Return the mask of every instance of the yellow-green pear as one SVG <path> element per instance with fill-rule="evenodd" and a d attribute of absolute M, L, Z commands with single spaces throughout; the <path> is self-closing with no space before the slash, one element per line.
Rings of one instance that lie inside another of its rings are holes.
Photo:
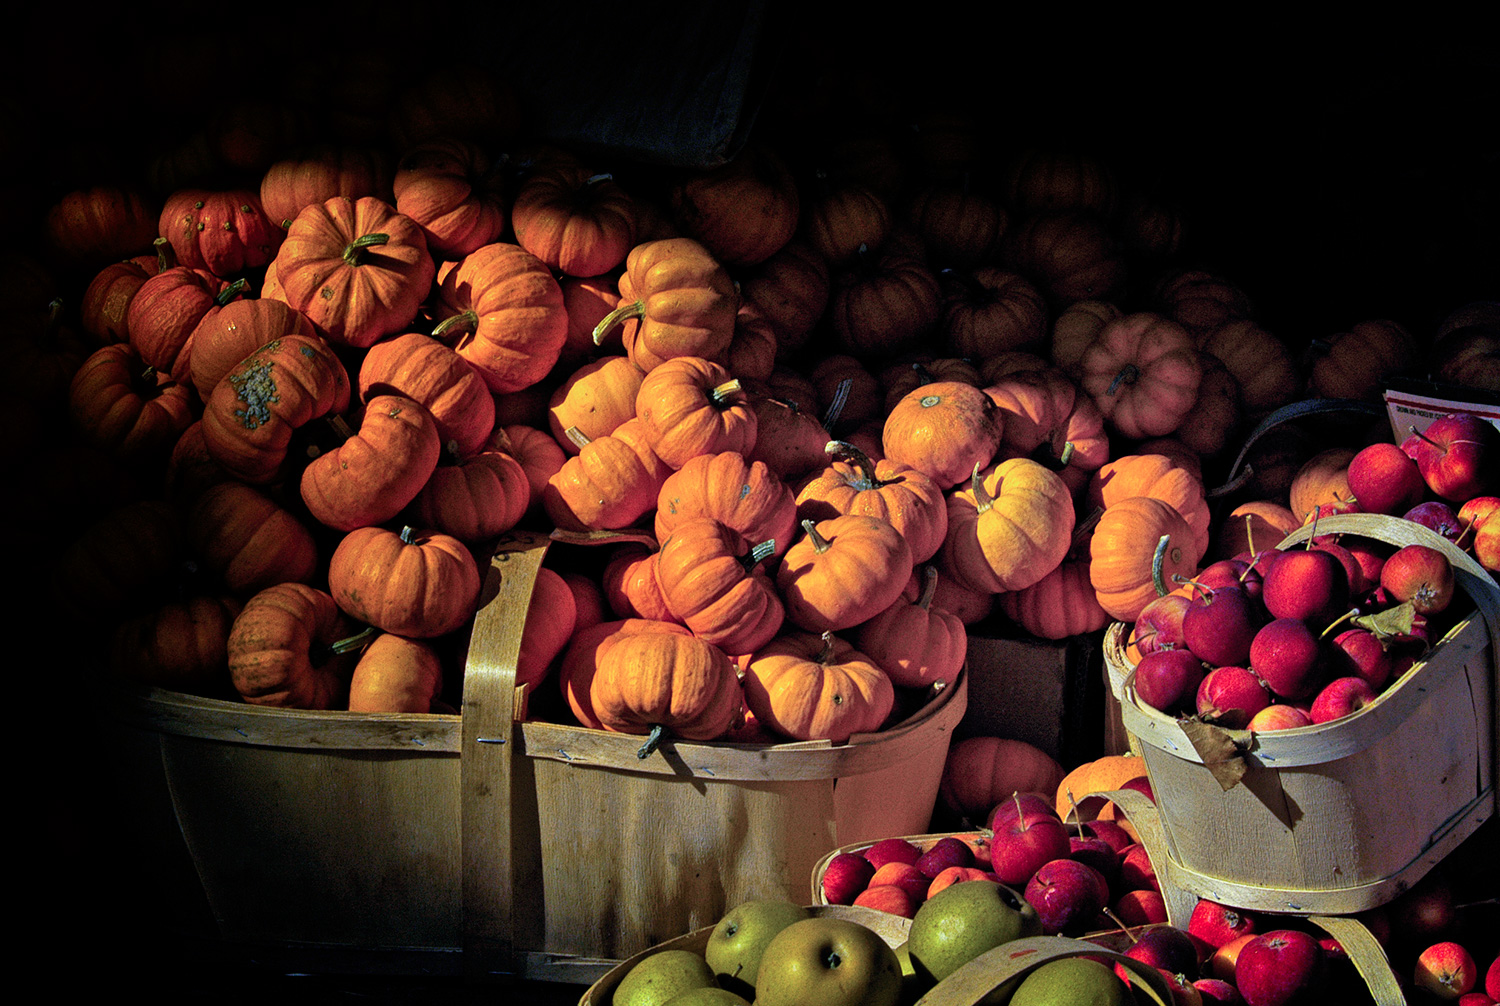
<path fill-rule="evenodd" d="M 914 970 L 918 976 L 935 984 L 950 975 L 964 964 L 990 949 L 1018 938 L 1043 935 L 1041 921 L 1034 908 L 1020 895 L 1007 885 L 985 880 L 972 880 L 951 885 L 923 902 L 912 921 L 907 943 Z"/>
<path fill-rule="evenodd" d="M 1009 1006 L 1131 1006 L 1136 1001 L 1129 988 L 1108 965 L 1084 957 L 1071 957 L 1052 960 L 1031 971 L 1018 985 L 1009 1000 Z"/>
<path fill-rule="evenodd" d="M 747 998 L 754 998 L 756 979 L 765 947 L 777 933 L 792 923 L 809 917 L 808 908 L 787 901 L 775 900 L 752 900 L 740 904 L 725 914 L 716 925 L 705 946 L 704 955 L 720 986 Z"/>
<path fill-rule="evenodd" d="M 674 997 L 687 990 L 718 987 L 713 972 L 702 955 L 686 950 L 661 950 L 643 959 L 627 972 L 615 989 L 611 1003 L 615 1006 L 662 1006 Z"/>

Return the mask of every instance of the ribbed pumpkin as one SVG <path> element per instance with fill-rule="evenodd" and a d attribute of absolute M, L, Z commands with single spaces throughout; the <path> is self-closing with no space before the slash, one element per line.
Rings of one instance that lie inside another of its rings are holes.
<path fill-rule="evenodd" d="M 1186 330 L 1168 319 L 1145 311 L 1121 317 L 1103 327 L 1080 359 L 1080 385 L 1096 402 L 1111 427 L 1127 438 L 1140 439 L 1171 434 L 1186 419 L 1196 400 L 1202 373 L 1195 345 Z"/>
<path fill-rule="evenodd" d="M 194 330 L 213 309 L 222 307 L 244 290 L 244 286 L 226 287 L 225 283 L 205 270 L 176 266 L 162 271 L 144 282 L 131 300 L 126 320 L 131 344 L 145 361 L 162 372 L 185 379 L 189 373 L 191 353 L 188 347 Z"/>
<path fill-rule="evenodd" d="M 1056 760 L 1036 746 L 1020 740 L 980 735 L 957 741 L 950 748 L 940 783 L 940 795 L 944 804 L 957 813 L 975 822 L 984 821 L 999 802 L 1009 799 L 1016 793 L 1039 793 L 1051 798 L 1065 772 Z"/>
<path fill-rule="evenodd" d="M 1075 492 L 1109 459 L 1110 447 L 1103 417 L 1093 400 L 1057 367 L 1012 373 L 983 389 L 1004 416 L 1000 453 L 1007 457 L 1030 457 L 1057 471 Z"/>
<path fill-rule="evenodd" d="M 503 394 L 528 389 L 543 379 L 558 361 L 566 339 L 568 322 L 560 285 L 540 259 L 516 245 L 498 241 L 475 250 L 443 273 L 437 293 L 440 320 L 432 335 L 449 344 L 480 373 L 492 393 Z"/>
<path fill-rule="evenodd" d="M 1308 383 L 1309 397 L 1319 397 L 1379 401 L 1385 378 L 1408 371 L 1417 358 L 1417 348 L 1414 338 L 1397 322 L 1386 320 L 1364 320 L 1346 330 L 1313 341 L 1310 348 L 1311 364 Z"/>
<path fill-rule="evenodd" d="M 802 347 L 825 312 L 830 294 L 830 276 L 827 262 L 802 239 L 794 238 L 778 252 L 760 264 L 741 280 L 741 296 L 760 307 L 776 336 L 778 344 L 778 358 L 786 358 Z"/>
<path fill-rule="evenodd" d="M 834 277 L 827 316 L 841 348 L 857 356 L 877 356 L 897 353 L 923 343 L 941 321 L 941 288 L 936 276 L 920 257 L 895 247 L 883 253 L 864 251 Z"/>
<path fill-rule="evenodd" d="M 1035 212 L 1022 217 L 1007 232 L 1003 242 L 1002 262 L 1035 282 L 1050 302 L 1059 307 L 1081 300 L 1109 299 L 1119 292 L 1126 279 L 1126 265 L 1118 240 L 1104 219 L 1088 211 Z"/>
<path fill-rule="evenodd" d="M 235 689 L 246 702 L 259 705 L 312 709 L 332 709 L 344 704 L 349 672 L 348 661 L 333 651 L 332 644 L 350 635 L 350 625 L 330 594 L 306 584 L 288 583 L 266 588 L 249 599 L 235 620 L 227 644 L 229 670 Z"/>
<path fill-rule="evenodd" d="M 701 244 L 689 238 L 673 238 L 639 243 L 626 257 L 626 270 L 619 280 L 620 306 L 596 326 L 593 339 L 598 345 L 617 324 L 629 321 L 634 327 L 623 337 L 629 355 L 639 368 L 648 372 L 666 359 L 687 356 L 718 360 L 726 353 L 733 335 L 738 297 L 727 271 Z"/>
<path fill-rule="evenodd" d="M 436 268 L 418 223 L 377 198 L 365 197 L 354 200 L 340 196 L 304 208 L 291 225 L 270 270 L 263 296 L 275 296 L 306 315 L 333 343 L 367 348 L 383 337 L 406 330 L 430 291 Z"/>
<path fill-rule="evenodd" d="M 79 316 L 83 329 L 103 343 L 128 341 L 128 312 L 131 301 L 145 282 L 169 266 L 166 256 L 170 254 L 170 246 L 162 243 L 167 252 L 157 255 L 141 255 L 105 266 L 92 279 L 79 306 Z"/>
<path fill-rule="evenodd" d="M 548 410 L 549 426 L 554 437 L 569 453 L 577 453 L 579 445 L 572 440 L 567 432 L 570 427 L 579 429 L 588 441 L 609 435 L 620 425 L 636 415 L 636 400 L 645 375 L 627 357 L 606 356 L 582 365 L 571 373 L 551 395 Z"/>
<path fill-rule="evenodd" d="M 948 494 L 949 531 L 940 552 L 942 569 L 972 589 L 994 593 L 1023 589 L 1039 581 L 1061 563 L 1071 544 L 1075 515 L 1070 492 L 1060 477 L 1037 462 L 1023 458 L 1005 460 L 987 470 L 975 466 L 968 487 Z"/>
<path fill-rule="evenodd" d="M 618 529 L 629 527 L 655 507 L 659 494 L 672 471 L 648 443 L 639 419 L 631 419 L 619 426 L 612 434 L 585 442 L 575 456 L 567 458 L 546 483 L 541 494 L 541 502 L 552 522 L 559 528 L 576 531 Z"/>
<path fill-rule="evenodd" d="M 663 595 L 656 575 L 657 551 L 639 542 L 627 542 L 615 548 L 601 575 L 601 588 L 611 610 L 620 618 L 640 618 L 676 624 L 682 623 L 670 610 Z"/>
<path fill-rule="evenodd" d="M 1348 502 L 1354 497 L 1348 486 L 1348 469 L 1350 461 L 1359 452 L 1356 448 L 1342 446 L 1329 448 L 1319 452 L 1304 462 L 1293 479 L 1289 494 L 1290 510 L 1305 523 L 1320 505 L 1329 503 Z"/>
<path fill-rule="evenodd" d="M 780 631 L 785 615 L 784 606 L 761 562 L 772 554 L 770 544 L 750 542 L 715 519 L 701 516 L 679 523 L 657 552 L 655 572 L 661 594 L 671 612 L 698 637 L 733 655 L 750 653 L 769 642 Z"/>
<path fill-rule="evenodd" d="M 247 190 L 215 191 L 187 189 L 177 191 L 166 199 L 158 223 L 160 235 L 171 243 L 177 262 L 184 267 L 206 270 L 219 278 L 227 278 L 267 265 L 275 258 L 285 234 L 277 221 L 265 213 L 258 195 Z"/>
<path fill-rule="evenodd" d="M 775 554 L 784 554 L 791 544 L 797 528 L 796 503 L 791 491 L 763 462 L 751 461 L 736 451 L 693 458 L 665 480 L 657 497 L 654 530 L 657 541 L 664 541 L 680 522 L 695 516 L 711 516 L 753 542 L 775 540 Z"/>
<path fill-rule="evenodd" d="M 798 227 L 800 206 L 797 183 L 789 167 L 775 151 L 761 143 L 751 141 L 723 166 L 691 173 L 673 187 L 669 197 L 673 216 L 686 233 L 703 244 L 716 259 L 728 266 L 751 266 L 766 260 L 789 241 Z"/>
<path fill-rule="evenodd" d="M 594 712 L 591 697 L 591 688 L 601 655 L 618 642 L 633 635 L 659 633 L 690 636 L 689 629 L 673 623 L 643 618 L 628 617 L 599 623 L 579 631 L 571 638 L 558 663 L 558 683 L 566 701 L 581 725 L 595 729 L 603 729 L 602 723 Z"/>
<path fill-rule="evenodd" d="M 637 394 L 635 411 L 642 424 L 643 435 L 660 458 L 674 469 L 679 469 L 693 457 L 728 452 L 747 454 L 754 448 L 757 432 L 756 416 L 740 383 L 721 365 L 698 357 L 682 356 L 665 361 L 645 375 Z"/>
<path fill-rule="evenodd" d="M 1190 578 L 1196 573 L 1201 555 L 1195 551 L 1195 533 L 1171 505 L 1152 497 L 1131 497 L 1117 501 L 1103 511 L 1090 539 L 1090 579 L 1101 607 L 1114 619 L 1131 623 L 1150 600 L 1171 590 L 1177 575 Z"/>
<path fill-rule="evenodd" d="M 967 654 L 967 633 L 963 623 L 957 616 L 932 603 L 940 574 L 935 567 L 927 564 L 923 569 L 921 595 L 913 602 L 908 602 L 904 596 L 860 626 L 854 640 L 855 645 L 887 673 L 895 686 L 925 688 L 939 682 L 952 684 L 962 668 Z"/>
<path fill-rule="evenodd" d="M 1199 349 L 1215 356 L 1236 379 L 1244 408 L 1251 416 L 1260 416 L 1296 399 L 1300 391 L 1300 375 L 1295 361 L 1282 340 L 1253 321 L 1243 319 L 1226 322 L 1197 339 Z"/>
<path fill-rule="evenodd" d="M 746 706 L 759 722 L 777 733 L 798 740 L 828 740 L 842 745 L 853 735 L 879 730 L 894 708 L 894 687 L 888 675 L 848 642 L 830 633 L 787 632 L 754 654 L 745 668 L 744 693 Z"/>
<path fill-rule="evenodd" d="M 358 431 L 336 448 L 320 455 L 304 468 L 300 482 L 301 496 L 310 513 L 324 525 L 344 532 L 390 520 L 415 498 L 435 470 L 442 450 L 436 426 L 425 408 L 408 398 L 396 395 L 377 395 L 368 402 L 360 414 Z"/>
<path fill-rule="evenodd" d="M 574 277 L 602 276 L 623 263 L 636 240 L 637 212 L 635 201 L 609 173 L 593 172 L 582 164 L 563 159 L 540 167 L 522 180 L 511 210 L 511 223 L 518 244 L 557 272 Z"/>
<path fill-rule="evenodd" d="M 874 189 L 856 184 L 830 186 L 824 181 L 822 191 L 808 206 L 802 226 L 802 236 L 824 261 L 835 267 L 847 265 L 860 253 L 861 247 L 876 252 L 884 243 L 892 225 L 890 206 Z"/>
<path fill-rule="evenodd" d="M 483 450 L 465 457 L 445 449 L 444 456 L 410 504 L 411 519 L 422 526 L 434 528 L 467 543 L 477 545 L 510 530 L 520 522 L 530 503 L 530 486 L 525 472 L 516 459 L 498 450 Z"/>
<path fill-rule="evenodd" d="M 205 313 L 189 336 L 188 377 L 202 400 L 207 401 L 217 383 L 239 363 L 262 346 L 286 335 L 296 335 L 317 338 L 316 330 L 309 319 L 283 302 L 272 299 L 235 299 L 218 310 Z"/>
<path fill-rule="evenodd" d="M 229 597 L 196 596 L 166 601 L 152 611 L 120 621 L 111 636 L 109 666 L 111 673 L 146 685 L 215 698 L 233 696 L 228 671 L 227 641 L 242 603 Z"/>
<path fill-rule="evenodd" d="M 318 144 L 270 164 L 261 178 L 259 193 L 262 206 L 271 220 L 286 226 L 308 205 L 321 204 L 338 195 L 354 199 L 367 196 L 391 200 L 391 166 L 383 149 L 346 144 Z"/>
<path fill-rule="evenodd" d="M 1089 561 L 1085 558 L 1066 558 L 1058 567 L 1031 586 L 997 595 L 997 603 L 1005 615 L 1032 635 L 1045 639 L 1060 640 L 1101 630 L 1109 624 L 1110 618 L 1100 605 L 1089 578 Z"/>
<path fill-rule="evenodd" d="M 191 389 L 148 366 L 128 343 L 112 343 L 99 348 L 85 359 L 68 386 L 68 413 L 73 426 L 86 443 L 122 459 L 158 461 L 165 458 L 181 435 L 196 420 Z"/>
<path fill-rule="evenodd" d="M 981 266 L 968 271 L 943 274 L 944 306 L 942 330 L 945 347 L 955 356 L 982 358 L 1006 351 L 1041 348 L 1047 341 L 1049 313 L 1041 292 L 1023 276 L 996 266 Z"/>
<path fill-rule="evenodd" d="M 1052 363 L 1073 377 L 1077 378 L 1083 353 L 1106 325 L 1122 317 L 1122 311 L 1111 302 L 1099 300 L 1084 300 L 1072 303 L 1058 315 L 1052 324 L 1049 357 Z"/>
<path fill-rule="evenodd" d="M 355 666 L 349 685 L 348 709 L 352 712 L 383 713 L 430 713 L 441 692 L 443 679 L 441 662 L 434 648 L 425 641 L 410 639 L 389 633 L 381 633 L 367 645 Z"/>
<path fill-rule="evenodd" d="M 852 628 L 890 606 L 900 595 L 913 567 L 909 545 L 888 520 L 864 515 L 844 515 L 820 522 L 801 520 L 804 536 L 787 549 L 776 575 L 776 584 L 784 599 L 788 620 L 801 628 L 816 632 Z"/>
<path fill-rule="evenodd" d="M 734 665 L 720 649 L 693 636 L 668 633 L 642 633 L 623 637 L 597 654 L 597 668 L 590 685 L 590 701 L 595 715 L 605 730 L 648 735 L 648 740 L 636 754 L 643 759 L 653 752 L 662 737 L 668 734 L 690 740 L 714 740 L 728 731 L 743 710 L 743 700 Z"/>
<path fill-rule="evenodd" d="M 328 571 L 329 590 L 340 608 L 356 619 L 389 632 L 416 638 L 436 637 L 455 630 L 473 615 L 479 596 L 481 574 L 468 548 L 452 536 L 404 527 L 399 533 L 378 527 L 362 527 L 348 533 L 333 552 Z"/>
<path fill-rule="evenodd" d="M 1177 465 L 1167 455 L 1135 454 L 1114 459 L 1102 466 L 1093 476 L 1088 486 L 1087 501 L 1091 506 L 1106 508 L 1123 499 L 1138 496 L 1150 496 L 1166 502 L 1181 515 L 1193 532 L 1193 546 L 1200 557 L 1207 553 L 1211 532 L 1211 513 L 1201 481 L 1192 472 Z"/>
<path fill-rule="evenodd" d="M 960 183 L 931 183 L 917 190 L 906 204 L 905 219 L 921 238 L 932 260 L 945 266 L 967 268 L 978 264 L 997 251 L 1009 219 L 1006 209 L 993 195 L 971 184 L 966 174 Z"/>
<path fill-rule="evenodd" d="M 989 465 L 1002 440 L 1004 419 L 991 399 L 979 388 L 959 382 L 937 382 L 916 389 L 901 400 L 886 417 L 882 435 L 884 454 L 888 460 L 909 466 L 926 474 L 944 490 L 951 489 L 968 479 L 975 468 Z"/>
<path fill-rule="evenodd" d="M 374 396 L 395 394 L 411 399 L 428 409 L 444 446 L 452 444 L 459 456 L 468 456 L 483 448 L 495 425 L 494 401 L 481 375 L 471 364 L 443 343 L 419 332 L 407 332 L 380 341 L 366 352 L 357 377 L 360 398 L 368 403 Z"/>
<path fill-rule="evenodd" d="M 446 137 L 427 141 L 406 150 L 391 181 L 396 210 L 416 222 L 422 229 L 430 253 L 437 259 L 457 260 L 498 239 L 506 227 L 506 215 L 500 175 L 481 145 L 466 140 Z"/>
<path fill-rule="evenodd" d="M 297 517 L 256 488 L 230 479 L 208 487 L 193 501 L 186 514 L 185 530 L 193 552 L 207 573 L 219 579 L 230 593 L 244 598 L 275 584 L 290 582 L 312 583 L 318 568 L 318 548 L 312 532 Z"/>
<path fill-rule="evenodd" d="M 914 563 L 923 563 L 935 555 L 947 533 L 947 507 L 942 491 L 932 479 L 913 468 L 885 459 L 875 463 L 854 445 L 841 441 L 830 441 L 824 447 L 831 460 L 821 473 L 806 483 L 796 496 L 798 518 L 816 522 L 847 514 L 862 514 L 888 520 L 907 541 Z"/>

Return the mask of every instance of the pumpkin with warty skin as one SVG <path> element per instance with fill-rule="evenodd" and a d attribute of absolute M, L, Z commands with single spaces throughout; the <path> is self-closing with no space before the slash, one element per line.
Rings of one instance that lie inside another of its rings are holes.
<path fill-rule="evenodd" d="M 437 259 L 458 260 L 500 237 L 507 223 L 499 172 L 494 169 L 487 153 L 476 143 L 448 137 L 430 139 L 407 150 L 399 162 L 391 184 L 397 211 L 415 221 L 421 227 L 430 253 Z"/>
<path fill-rule="evenodd" d="M 384 337 L 407 329 L 430 292 L 436 268 L 420 225 L 378 198 L 363 197 L 356 200 L 341 196 L 304 208 L 293 221 L 268 273 L 262 296 L 274 296 L 306 315 L 332 343 L 365 349 Z"/>
<path fill-rule="evenodd" d="M 260 347 L 286 335 L 295 335 L 317 338 L 316 330 L 309 319 L 281 301 L 261 298 L 235 300 L 205 314 L 189 336 L 188 377 L 202 400 L 207 401 L 217 383 L 239 363 Z"/>
<path fill-rule="evenodd" d="M 691 635 L 667 633 L 640 633 L 620 639 L 599 652 L 589 694 L 593 711 L 605 730 L 650 736 L 637 755 L 647 758 L 662 735 L 669 734 L 689 740 L 713 740 L 725 734 L 740 714 L 744 702 L 734 666 L 722 650 Z"/>
<path fill-rule="evenodd" d="M 574 277 L 600 277 L 623 263 L 636 240 L 636 209 L 634 199 L 607 173 L 593 172 L 581 164 L 565 160 L 539 168 L 522 180 L 511 209 L 511 222 L 517 243 L 553 270 Z"/>
<path fill-rule="evenodd" d="M 354 668 L 349 684 L 348 709 L 352 712 L 381 713 L 429 713 L 441 693 L 443 677 L 441 661 L 432 646 L 420 640 L 413 640 L 389 633 L 381 633 L 366 646 Z"/>
<path fill-rule="evenodd" d="M 1182 327 L 1159 315 L 1140 311 L 1105 325 L 1080 358 L 1080 385 L 1094 400 L 1110 426 L 1125 438 L 1138 439 L 1170 435 L 1186 419 L 1196 400 L 1203 372 L 1192 339 Z"/>
<path fill-rule="evenodd" d="M 949 531 L 940 552 L 940 569 L 972 588 L 993 593 L 1025 589 L 1059 566 L 1070 548 L 1075 519 L 1071 493 L 1060 477 L 1039 463 L 1023 457 L 1001 461 L 989 469 L 974 468 L 969 486 L 948 494 Z"/>
<path fill-rule="evenodd" d="M 442 449 L 437 428 L 426 409 L 410 399 L 394 395 L 379 395 L 365 405 L 358 420 L 358 430 L 335 449 L 322 454 L 305 466 L 300 479 L 301 496 L 311 515 L 327 527 L 346 531 L 391 520 L 416 497 L 435 471 Z"/>
<path fill-rule="evenodd" d="M 433 331 L 434 337 L 450 345 L 480 373 L 491 393 L 506 394 L 532 387 L 546 377 L 559 359 L 566 337 L 568 323 L 560 285 L 543 263 L 517 245 L 499 242 L 480 247 L 443 273 L 437 295 L 441 320 Z"/>
<path fill-rule="evenodd" d="M 900 596 L 912 569 L 911 551 L 904 538 L 886 519 L 856 514 L 836 517 L 822 522 L 801 521 L 804 536 L 787 549 L 775 579 L 784 601 L 788 620 L 799 627 L 814 632 L 850 629 L 890 606 Z"/>
<path fill-rule="evenodd" d="M 1197 572 L 1201 554 L 1196 551 L 1194 532 L 1171 505 L 1151 497 L 1131 497 L 1117 501 L 1103 511 L 1090 539 L 1090 580 L 1102 608 L 1115 620 L 1133 622 L 1150 599 L 1170 591 L 1177 575 L 1190 578 Z"/>
<path fill-rule="evenodd" d="M 229 671 L 235 688 L 243 700 L 252 704 L 287 708 L 334 709 L 346 703 L 348 660 L 333 651 L 333 643 L 348 637 L 352 628 L 329 593 L 305 584 L 287 583 L 266 588 L 248 600 L 234 622 L 227 644 Z"/>
<path fill-rule="evenodd" d="M 399 532 L 368 526 L 349 531 L 335 549 L 328 570 L 328 587 L 339 608 L 358 620 L 395 634 L 415 638 L 432 638 L 454 631 L 472 616 L 478 602 L 481 581 L 477 563 L 466 546 L 453 536 L 405 527 Z"/>
<path fill-rule="evenodd" d="M 854 641 L 856 646 L 888 674 L 895 686 L 925 688 L 939 682 L 952 685 L 963 666 L 967 651 L 967 633 L 961 619 L 932 603 L 939 575 L 935 566 L 923 566 L 922 592 L 915 602 L 908 603 L 903 597 L 859 627 Z"/>
<path fill-rule="evenodd" d="M 946 501 L 942 491 L 932 479 L 915 469 L 884 458 L 876 463 L 854 445 L 841 441 L 830 441 L 824 448 L 831 461 L 822 472 L 802 486 L 796 497 L 798 518 L 819 521 L 846 514 L 862 514 L 888 520 L 908 543 L 914 565 L 925 562 L 936 554 L 947 534 L 948 521 Z"/>
<path fill-rule="evenodd" d="M 786 611 L 761 563 L 771 552 L 770 545 L 751 543 L 713 518 L 701 517 L 681 522 L 660 546 L 655 565 L 657 583 L 668 609 L 698 637 L 731 654 L 749 653 L 770 641 L 781 628 Z"/>
<path fill-rule="evenodd" d="M 232 277 L 266 265 L 274 259 L 285 235 L 278 222 L 265 213 L 258 195 L 247 190 L 211 191 L 198 189 L 176 191 L 166 199 L 158 223 L 160 235 L 170 242 L 179 264 L 186 267 L 205 270 L 220 278 Z"/>
<path fill-rule="evenodd" d="M 135 295 L 146 281 L 168 267 L 165 255 L 170 253 L 170 246 L 163 243 L 168 253 L 138 256 L 103 267 L 90 282 L 79 308 L 82 327 L 102 343 L 129 341 L 128 316 L 129 306 Z"/>
<path fill-rule="evenodd" d="M 920 470 L 946 491 L 969 479 L 976 464 L 982 467 L 990 464 L 1003 438 L 1004 418 L 990 398 L 981 389 L 959 382 L 935 382 L 912 391 L 893 408 L 886 418 L 882 438 L 886 459 Z"/>
<path fill-rule="evenodd" d="M 317 418 L 342 412 L 348 407 L 351 394 L 349 376 L 341 360 L 322 340 L 293 335 L 270 342 L 250 355 L 221 380 L 206 403 L 203 418 L 203 436 L 209 455 L 234 476 L 253 484 L 269 484 L 288 474 L 288 446 L 295 431 Z"/>
<path fill-rule="evenodd" d="M 791 632 L 781 635 L 752 655 L 745 669 L 744 688 L 745 704 L 760 723 L 781 735 L 798 740 L 829 740 L 837 744 L 847 743 L 851 735 L 878 731 L 894 709 L 894 687 L 888 675 L 847 641 L 831 633 Z"/>

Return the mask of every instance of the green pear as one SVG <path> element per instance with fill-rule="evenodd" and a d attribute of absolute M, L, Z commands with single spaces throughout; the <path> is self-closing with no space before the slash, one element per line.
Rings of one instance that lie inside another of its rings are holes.
<path fill-rule="evenodd" d="M 1109 966 L 1086 957 L 1072 957 L 1052 960 L 1034 969 L 1022 980 L 1009 1000 L 1010 1006 L 1131 1006 L 1136 1001 L 1128 987 Z"/>
<path fill-rule="evenodd" d="M 781 900 L 755 900 L 741 903 L 724 915 L 716 925 L 706 944 L 704 956 L 722 987 L 747 998 L 753 998 L 756 979 L 764 949 L 774 936 L 791 923 L 808 918 L 811 914 L 805 907 Z"/>
<path fill-rule="evenodd" d="M 751 1001 L 737 994 L 722 988 L 699 988 L 682 992 L 670 999 L 664 1006 L 751 1006 Z"/>
<path fill-rule="evenodd" d="M 713 972 L 702 955 L 686 950 L 662 950 L 645 957 L 629 970 L 616 987 L 611 1001 L 614 1006 L 662 1006 L 676 995 L 689 990 L 717 987 Z"/>
<path fill-rule="evenodd" d="M 918 976 L 935 984 L 950 975 L 964 964 L 990 949 L 1019 938 L 1042 935 L 1042 925 L 1035 909 L 1007 885 L 985 880 L 974 880 L 953 884 L 922 903 L 912 921 L 907 943 L 914 970 Z"/>

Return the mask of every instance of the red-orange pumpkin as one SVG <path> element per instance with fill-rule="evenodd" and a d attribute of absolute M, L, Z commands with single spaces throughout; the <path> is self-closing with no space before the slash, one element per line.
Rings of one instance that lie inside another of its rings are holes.
<path fill-rule="evenodd" d="M 822 522 L 800 521 L 805 535 L 788 549 L 776 574 L 776 584 L 784 599 L 788 621 L 811 632 L 834 631 L 851 628 L 890 606 L 900 596 L 912 569 L 911 551 L 904 537 L 885 519 L 858 514 L 835 517 Z"/>
<path fill-rule="evenodd" d="M 831 633 L 792 632 L 781 635 L 753 655 L 744 671 L 744 702 L 759 722 L 779 734 L 798 740 L 825 739 L 841 745 L 855 735 L 879 730 L 894 709 L 894 687 L 888 675 L 851 644 Z"/>
<path fill-rule="evenodd" d="M 473 615 L 480 592 L 480 576 L 477 564 L 466 546 L 452 536 L 403 528 L 399 533 L 378 527 L 362 527 L 347 534 L 334 551 L 328 570 L 329 589 L 339 607 L 360 621 L 399 635 L 417 638 L 438 637 L 456 629 Z"/>
<path fill-rule="evenodd" d="M 522 181 L 512 208 L 512 226 L 518 243 L 553 270 L 572 277 L 600 277 L 622 264 L 636 240 L 637 216 L 635 201 L 609 173 L 593 172 L 581 164 L 563 160 L 540 168 Z"/>

